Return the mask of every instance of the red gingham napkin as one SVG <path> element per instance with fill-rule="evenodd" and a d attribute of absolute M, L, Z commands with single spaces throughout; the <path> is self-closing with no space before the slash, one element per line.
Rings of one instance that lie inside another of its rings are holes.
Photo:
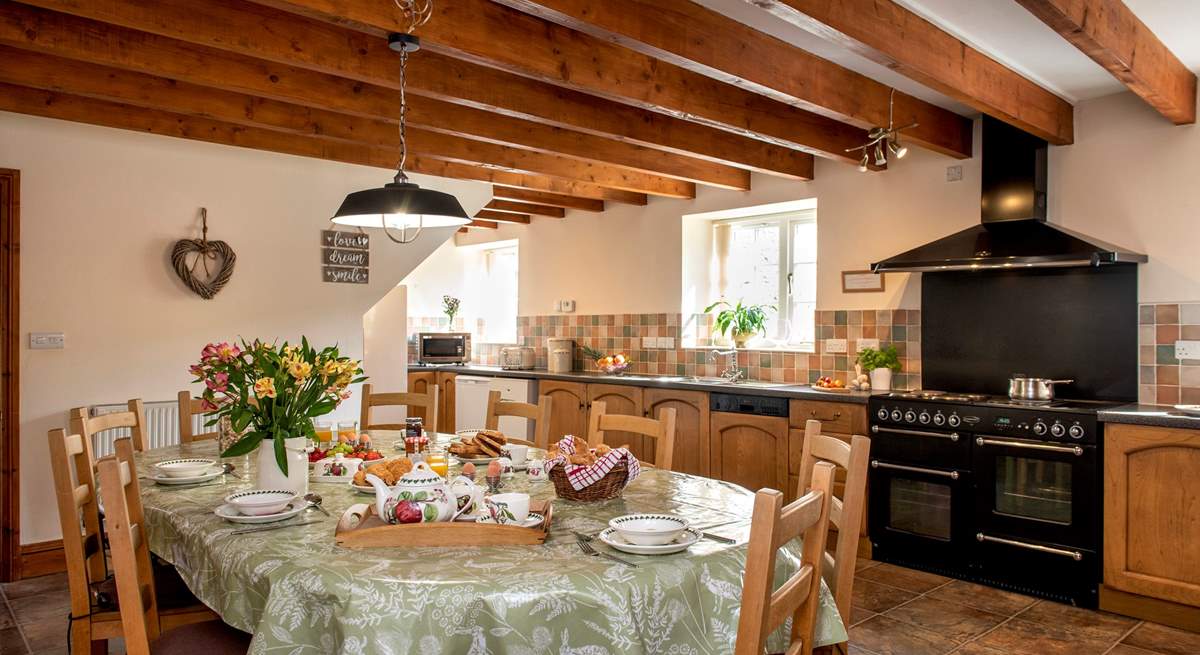
<path fill-rule="evenodd" d="M 565 466 L 565 471 L 573 489 L 578 491 L 598 481 L 624 460 L 628 474 L 626 486 L 640 474 L 640 465 L 636 457 L 626 448 L 616 448 L 598 459 L 595 464 L 588 466 L 569 463 L 567 456 L 576 453 L 575 443 L 576 438 L 569 435 L 558 443 L 559 456 L 547 463 L 550 468 L 560 465 Z"/>

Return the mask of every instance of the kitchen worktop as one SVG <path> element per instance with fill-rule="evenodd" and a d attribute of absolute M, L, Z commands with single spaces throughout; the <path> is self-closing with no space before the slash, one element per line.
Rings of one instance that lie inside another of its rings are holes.
<path fill-rule="evenodd" d="M 525 379 L 539 379 L 691 390 L 724 393 L 731 393 L 861 404 L 865 404 L 872 393 L 855 391 L 842 393 L 821 391 L 807 385 L 745 380 L 732 385 L 717 378 L 699 378 L 687 376 L 650 375 L 628 374 L 616 376 L 593 372 L 574 371 L 566 373 L 552 373 L 544 369 L 520 370 L 506 370 L 499 367 L 478 365 L 432 365 L 409 365 L 409 372 L 430 371 L 446 371 L 460 374 Z"/>
<path fill-rule="evenodd" d="M 1135 403 L 1116 407 L 1099 412 L 1099 420 L 1103 422 L 1190 429 L 1200 429 L 1200 417 L 1190 416 L 1179 411 L 1168 405 L 1152 405 Z"/>

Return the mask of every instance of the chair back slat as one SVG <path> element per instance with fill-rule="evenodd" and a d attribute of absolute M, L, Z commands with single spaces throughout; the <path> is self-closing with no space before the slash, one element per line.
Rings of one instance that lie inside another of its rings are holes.
<path fill-rule="evenodd" d="M 670 407 L 662 408 L 659 412 L 659 418 L 644 417 L 606 413 L 606 404 L 602 401 L 592 402 L 589 419 L 588 443 L 590 447 L 595 448 L 604 442 L 604 433 L 608 431 L 629 432 L 653 438 L 655 444 L 654 467 L 670 470 L 672 466 L 675 434 L 676 410 Z"/>
<path fill-rule="evenodd" d="M 190 391 L 184 390 L 177 394 L 177 409 L 180 440 L 181 445 L 199 441 L 219 438 L 219 431 L 214 431 L 196 433 L 193 426 L 193 417 L 199 415 L 203 416 L 207 413 L 203 399 L 192 398 Z"/>
<path fill-rule="evenodd" d="M 439 389 L 437 385 L 430 385 L 427 393 L 401 392 L 374 393 L 371 384 L 363 384 L 361 394 L 360 430 L 402 430 L 406 426 L 396 423 L 373 423 L 371 419 L 373 407 L 389 406 L 420 407 L 424 409 L 426 417 L 424 424 L 425 431 L 437 433 L 438 429 L 438 405 Z"/>
<path fill-rule="evenodd" d="M 49 452 L 67 571 L 72 616 L 86 616 L 90 613 L 92 601 L 91 583 L 103 581 L 107 574 L 102 547 L 101 524 L 96 493 L 96 483 L 89 448 L 85 447 L 88 441 L 78 434 L 68 436 L 64 429 L 55 429 L 48 432 Z"/>
<path fill-rule="evenodd" d="M 133 446 L 138 453 L 147 449 L 146 421 L 143 401 L 139 399 L 128 400 L 126 411 L 90 416 L 87 408 L 83 407 L 72 409 L 70 413 L 70 428 L 73 433 L 81 435 L 85 441 L 89 459 L 95 461 L 92 443 L 97 433 L 120 428 L 129 428 Z"/>
<path fill-rule="evenodd" d="M 499 419 L 506 416 L 524 418 L 534 423 L 534 440 L 528 444 L 540 448 L 545 449 L 549 447 L 550 437 L 549 431 L 552 413 L 552 397 L 545 395 L 540 397 L 537 405 L 515 401 L 503 400 L 499 390 L 491 390 L 489 393 L 487 409 L 485 416 L 485 429 L 498 431 Z M 522 439 L 509 438 L 514 443 L 527 441 Z"/>

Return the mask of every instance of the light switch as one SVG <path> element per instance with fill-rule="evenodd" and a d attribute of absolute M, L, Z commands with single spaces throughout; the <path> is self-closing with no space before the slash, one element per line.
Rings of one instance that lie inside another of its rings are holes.
<path fill-rule="evenodd" d="M 657 337 L 642 337 L 642 348 L 644 349 L 657 348 Z"/>
<path fill-rule="evenodd" d="M 668 349 L 674 349 L 675 346 L 674 342 L 674 338 L 670 337 L 658 337 L 658 347 Z"/>
<path fill-rule="evenodd" d="M 1200 360 L 1200 341 L 1188 340 L 1177 340 L 1175 343 L 1175 358 L 1181 360 Z"/>
<path fill-rule="evenodd" d="M 847 339 L 826 339 L 824 342 L 825 353 L 847 353 Z"/>
<path fill-rule="evenodd" d="M 575 311 L 575 300 L 560 300 L 560 308 L 562 312 L 567 313 L 571 313 Z"/>
<path fill-rule="evenodd" d="M 41 350 L 58 349 L 65 349 L 65 335 L 61 332 L 31 332 L 29 335 L 29 348 Z"/>
<path fill-rule="evenodd" d="M 864 338 L 857 340 L 857 347 L 859 351 L 866 348 L 879 349 L 880 341 L 875 338 Z"/>

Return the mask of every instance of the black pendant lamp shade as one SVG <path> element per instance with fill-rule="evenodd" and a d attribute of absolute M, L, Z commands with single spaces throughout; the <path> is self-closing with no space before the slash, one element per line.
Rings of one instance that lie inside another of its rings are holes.
<path fill-rule="evenodd" d="M 459 202 L 453 195 L 433 190 L 420 188 L 417 184 L 405 181 L 388 183 L 382 187 L 349 193 L 331 220 L 335 224 L 367 228 L 385 226 L 392 229 L 413 228 L 418 226 L 431 227 L 459 226 L 469 223 L 470 219 Z"/>

